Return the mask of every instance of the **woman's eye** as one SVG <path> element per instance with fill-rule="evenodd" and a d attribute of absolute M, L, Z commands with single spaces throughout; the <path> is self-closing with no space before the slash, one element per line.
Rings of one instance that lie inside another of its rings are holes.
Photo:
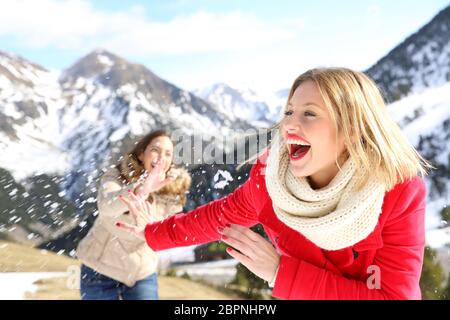
<path fill-rule="evenodd" d="M 314 117 L 317 115 L 315 114 L 314 113 L 309 111 L 305 111 L 304 114 L 304 116 L 309 117 Z M 291 116 L 293 113 L 293 111 L 287 111 L 283 113 L 285 114 L 283 115 L 287 116 Z"/>

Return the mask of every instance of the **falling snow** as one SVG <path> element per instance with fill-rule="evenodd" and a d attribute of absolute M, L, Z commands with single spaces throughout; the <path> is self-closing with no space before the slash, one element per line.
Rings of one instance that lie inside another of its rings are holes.
<path fill-rule="evenodd" d="M 233 179 L 231 175 L 228 171 L 224 170 L 218 170 L 216 174 L 214 176 L 214 183 L 215 181 L 214 188 L 217 189 L 222 189 L 229 185 L 229 182 L 233 181 Z M 223 178 L 223 180 L 219 180 L 219 178 Z"/>

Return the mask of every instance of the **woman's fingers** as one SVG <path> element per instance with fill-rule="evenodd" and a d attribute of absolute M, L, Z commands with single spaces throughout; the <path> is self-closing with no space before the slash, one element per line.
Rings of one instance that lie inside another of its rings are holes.
<path fill-rule="evenodd" d="M 165 178 L 161 184 L 162 186 L 163 187 L 169 184 L 174 181 L 174 177 L 170 176 L 166 177 L 168 178 Z"/>
<path fill-rule="evenodd" d="M 222 240 L 234 248 L 228 247 L 226 252 L 239 261 L 251 271 L 264 280 L 269 281 L 273 278 L 278 266 L 279 266 L 280 256 L 271 243 L 248 228 L 240 226 L 234 225 L 221 230 L 223 236 Z"/>
<path fill-rule="evenodd" d="M 119 198 L 120 201 L 126 205 L 129 209 L 130 214 L 135 218 L 136 218 L 139 216 L 139 212 L 136 207 L 134 201 L 131 200 L 125 197 L 120 195 Z"/>
<path fill-rule="evenodd" d="M 152 212 L 150 203 L 147 201 L 142 201 L 142 203 L 139 209 L 137 209 L 137 214 L 138 212 L 139 217 L 143 222 L 147 223 L 151 220 L 151 216 Z"/>
<path fill-rule="evenodd" d="M 151 223 L 152 222 L 154 222 L 154 219 L 152 217 L 152 210 L 151 205 L 149 201 L 145 201 L 145 205 L 146 209 L 145 214 L 146 212 L 145 218 L 146 220 L 144 221 L 147 221 Z"/>
<path fill-rule="evenodd" d="M 138 212 L 145 210 L 145 199 L 139 195 L 130 190 L 129 191 L 129 196 Z"/>
<path fill-rule="evenodd" d="M 130 199 L 136 202 L 140 200 L 138 199 L 141 197 L 138 197 L 131 189 L 127 191 L 129 192 L 128 193 L 130 197 Z"/>
<path fill-rule="evenodd" d="M 249 228 L 239 225 L 235 224 L 231 224 L 230 227 L 231 232 L 233 232 L 237 234 L 237 236 L 240 236 L 245 237 L 254 242 L 258 242 L 262 240 L 266 241 L 265 240 L 262 236 L 257 233 L 253 231 Z"/>
<path fill-rule="evenodd" d="M 241 228 L 237 228 L 236 229 L 237 225 L 232 225 L 222 230 L 222 234 L 226 237 L 222 238 L 225 242 L 230 241 L 237 242 L 237 246 L 238 244 L 244 245 L 250 249 L 250 255 L 254 251 L 258 250 L 258 244 L 262 239 L 265 241 L 261 236 L 261 238 L 255 237 L 254 232 L 248 228 L 243 227 L 239 226 Z M 242 252 L 240 248 L 235 247 L 240 251 Z"/>
<path fill-rule="evenodd" d="M 115 223 L 116 226 L 122 229 L 124 229 L 131 232 L 136 233 L 137 233 L 138 229 L 137 226 L 132 225 L 124 222 L 123 221 L 119 221 Z"/>
<path fill-rule="evenodd" d="M 149 193 L 154 192 L 160 189 L 168 184 L 173 181 L 170 177 L 166 177 L 166 172 L 165 172 L 168 161 L 164 159 L 160 159 L 148 173 L 147 177 L 145 178 L 144 185 L 145 190 Z"/>
<path fill-rule="evenodd" d="M 238 250 L 243 254 L 248 257 L 252 259 L 254 258 L 254 255 L 257 250 L 257 248 L 253 246 L 253 244 L 249 242 L 249 240 L 245 238 L 240 239 L 235 237 L 232 235 L 226 236 L 228 235 L 224 235 L 222 238 L 222 242 L 223 241 L 230 246 Z"/>
<path fill-rule="evenodd" d="M 221 232 L 224 236 L 222 238 L 223 241 L 239 250 L 253 259 L 258 256 L 263 257 L 269 255 L 274 249 L 273 245 L 265 239 L 260 235 L 248 228 L 238 225 L 231 225 L 228 227 L 223 229 Z"/>
<path fill-rule="evenodd" d="M 165 165 L 165 161 L 164 159 L 160 159 L 162 160 L 158 161 L 154 168 L 150 173 L 155 172 L 153 173 L 159 176 L 162 172 L 163 173 Z"/>
<path fill-rule="evenodd" d="M 131 200 L 121 195 L 119 195 L 118 198 L 120 201 L 126 205 L 131 209 L 131 205 L 134 209 L 134 206 Z"/>
<path fill-rule="evenodd" d="M 232 248 L 228 247 L 230 248 L 227 248 L 227 253 L 240 262 L 246 267 L 250 269 L 249 267 L 251 266 L 252 262 L 252 261 L 250 258 L 243 254 L 238 252 Z"/>
<path fill-rule="evenodd" d="M 123 203 L 127 205 L 131 214 L 135 218 L 136 222 L 139 218 L 145 222 L 151 221 L 152 211 L 151 204 L 146 200 L 139 196 L 137 196 L 130 192 L 130 200 L 123 196 L 119 196 L 119 198 Z"/>
<path fill-rule="evenodd" d="M 128 194 L 129 194 L 131 200 L 136 204 L 140 205 L 142 201 L 142 197 L 139 196 L 131 190 L 128 190 Z"/>
<path fill-rule="evenodd" d="M 141 238 L 145 239 L 145 236 L 144 229 L 130 224 L 126 223 L 122 221 L 118 221 L 115 223 L 116 227 L 117 227 L 132 233 L 140 237 Z"/>

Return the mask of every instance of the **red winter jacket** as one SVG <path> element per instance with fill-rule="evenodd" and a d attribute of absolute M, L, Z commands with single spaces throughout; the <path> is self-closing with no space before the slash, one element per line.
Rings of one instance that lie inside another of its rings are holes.
<path fill-rule="evenodd" d="M 266 153 L 252 168 L 249 179 L 232 193 L 223 198 L 204 205 L 190 212 L 176 215 L 163 221 L 147 225 L 145 231 L 146 242 L 155 251 L 174 247 L 205 243 L 221 239 L 218 228 L 227 224 L 237 224 L 249 227 L 261 222 L 270 239 L 281 255 L 280 265 L 272 295 L 282 299 L 422 299 L 419 286 L 425 242 L 424 222 L 426 186 L 420 176 L 398 185 L 385 194 L 379 222 L 371 234 L 365 239 L 347 248 L 334 251 L 328 251 L 318 247 L 303 236 L 280 221 L 272 209 L 272 202 L 266 189 L 264 175 Z M 379 274 L 379 286 L 374 278 Z"/>

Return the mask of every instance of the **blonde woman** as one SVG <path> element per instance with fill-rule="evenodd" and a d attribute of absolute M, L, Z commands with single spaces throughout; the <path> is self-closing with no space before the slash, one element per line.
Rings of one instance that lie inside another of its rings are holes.
<path fill-rule="evenodd" d="M 173 144 L 166 132 L 159 130 L 150 133 L 141 139 L 131 152 L 127 154 L 118 166 L 108 171 L 101 177 L 97 200 L 99 215 L 90 231 L 80 243 L 77 249 L 77 256 L 82 262 L 80 291 L 82 299 L 88 300 L 92 299 L 113 300 L 121 299 L 144 300 L 158 299 L 157 272 L 158 255 L 147 246 L 144 239 L 135 235 L 116 228 L 113 223 L 118 219 L 144 227 L 147 223 L 161 220 L 181 211 L 186 199 L 186 193 L 192 180 L 185 170 L 173 167 Z M 136 217 L 129 214 L 128 209 L 119 199 L 124 198 L 129 198 L 131 194 L 147 199 L 146 203 L 150 213 Z"/>
<path fill-rule="evenodd" d="M 269 282 L 273 296 L 284 299 L 421 299 L 419 286 L 424 250 L 425 183 L 421 177 L 430 166 L 413 148 L 390 117 L 378 88 L 364 73 L 342 68 L 323 68 L 306 71 L 295 80 L 289 94 L 284 116 L 276 128 L 272 144 L 253 166 L 248 180 L 232 194 L 186 213 L 142 227 L 120 221 L 117 225 L 145 239 L 153 251 L 222 239 L 229 245 L 228 252 L 256 275 Z M 124 201 L 135 216 L 146 212 L 145 202 L 137 196 Z M 248 228 L 260 222 L 270 239 L 271 243 Z"/>

